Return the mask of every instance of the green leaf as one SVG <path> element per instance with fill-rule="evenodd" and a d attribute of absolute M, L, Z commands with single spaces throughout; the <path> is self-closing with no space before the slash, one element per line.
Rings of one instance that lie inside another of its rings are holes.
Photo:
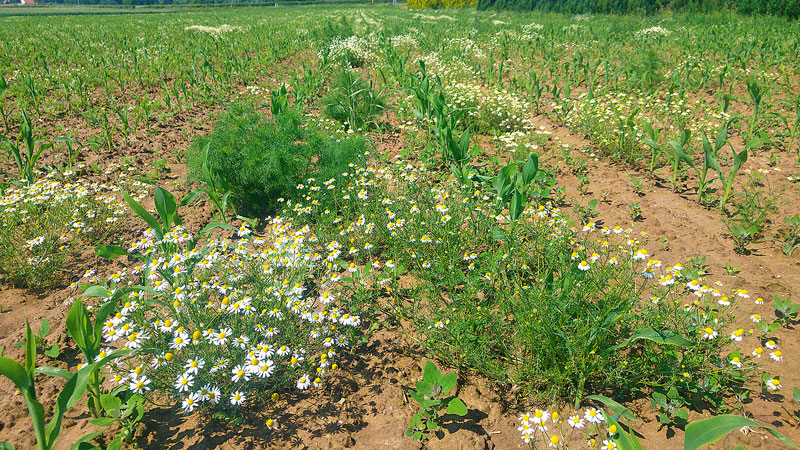
<path fill-rule="evenodd" d="M 69 450 L 78 450 L 84 448 L 81 444 L 85 444 L 89 441 L 102 434 L 105 431 L 103 430 L 91 433 L 90 433 L 82 437 L 71 446 Z M 93 445 L 87 448 L 95 448 Z"/>
<path fill-rule="evenodd" d="M 417 391 L 409 391 L 409 395 L 419 404 L 421 405 L 425 400 L 423 394 Z"/>
<path fill-rule="evenodd" d="M 23 366 L 13 359 L 5 357 L 0 357 L 0 375 L 4 376 L 11 380 L 22 393 L 31 387 L 32 380 L 31 379 Z"/>
<path fill-rule="evenodd" d="M 492 236 L 495 241 L 503 241 L 505 238 L 505 234 L 506 234 L 504 230 L 498 227 L 494 227 L 492 230 Z"/>
<path fill-rule="evenodd" d="M 74 374 L 68 370 L 54 367 L 39 367 L 34 371 L 37 373 L 41 373 L 49 376 L 62 378 L 68 381 Z"/>
<path fill-rule="evenodd" d="M 155 218 L 147 211 L 137 202 L 126 193 L 121 193 L 131 209 L 142 219 L 150 226 L 156 235 L 159 240 L 163 238 L 163 231 L 162 227 Z"/>
<path fill-rule="evenodd" d="M 91 326 L 86 309 L 83 305 L 82 300 L 78 299 L 74 303 L 70 309 L 66 319 L 66 325 L 68 333 L 86 356 L 87 340 L 90 344 Z"/>
<path fill-rule="evenodd" d="M 28 320 L 26 318 L 26 346 L 25 365 L 25 369 L 28 374 L 32 377 L 35 368 L 36 346 L 34 337 L 29 324 Z"/>
<path fill-rule="evenodd" d="M 466 406 L 463 401 L 458 398 L 452 398 L 449 403 L 446 410 L 447 414 L 453 414 L 458 416 L 462 416 L 466 415 L 468 411 Z"/>
<path fill-rule="evenodd" d="M 613 439 L 620 450 L 643 450 L 643 448 L 636 438 L 630 434 L 618 423 L 616 419 L 603 410 L 602 412 L 606 420 L 608 426 L 615 425 L 617 429 L 617 433 Z"/>
<path fill-rule="evenodd" d="M 444 375 L 441 380 L 442 392 L 443 395 L 447 395 L 456 385 L 457 381 L 457 373 L 449 373 L 451 374 Z"/>
<path fill-rule="evenodd" d="M 236 227 L 220 222 L 212 222 L 207 225 L 198 233 L 198 237 L 203 235 L 215 229 L 222 229 L 231 230 L 236 229 Z"/>
<path fill-rule="evenodd" d="M 13 444 L 9 442 L 0 442 L 0 450 L 15 450 L 15 448 Z"/>
<path fill-rule="evenodd" d="M 128 251 L 123 247 L 115 245 L 110 245 L 102 244 L 95 247 L 95 251 L 97 255 L 105 259 L 109 259 L 110 260 L 120 256 L 124 256 L 129 255 Z"/>
<path fill-rule="evenodd" d="M 104 426 L 102 427 L 108 426 L 114 423 L 115 419 L 111 417 L 101 417 L 99 418 L 95 418 L 90 420 L 89 422 L 94 425 L 99 426 Z"/>
<path fill-rule="evenodd" d="M 657 330 L 653 328 L 645 328 L 637 331 L 627 339 L 613 348 L 618 349 L 623 348 L 631 344 L 632 342 L 643 339 L 655 342 L 659 344 L 668 344 L 683 347 L 687 347 L 693 344 L 693 342 L 688 340 L 679 333 L 671 330 Z"/>
<path fill-rule="evenodd" d="M 54 359 L 58 357 L 60 353 L 60 348 L 59 350 L 58 344 L 53 344 L 50 348 L 45 350 L 43 353 L 47 356 Z"/>
<path fill-rule="evenodd" d="M 172 227 L 173 217 L 176 213 L 177 207 L 173 194 L 166 190 L 160 187 L 156 187 L 154 198 L 156 209 L 161 219 L 165 232 Z"/>
<path fill-rule="evenodd" d="M 108 412 L 121 409 L 122 403 L 121 399 L 115 396 L 107 394 L 103 394 L 100 398 L 100 403 L 104 410 Z"/>
<path fill-rule="evenodd" d="M 49 320 L 45 318 L 42 321 L 40 328 L 38 332 L 38 336 L 43 337 L 45 337 L 49 332 L 50 328 L 49 324 Z"/>
<path fill-rule="evenodd" d="M 598 401 L 602 403 L 607 407 L 611 409 L 615 414 L 620 414 L 620 416 L 629 420 L 637 420 L 635 416 L 625 407 L 612 399 L 605 396 L 599 395 L 590 395 L 585 397 L 586 399 Z"/>
<path fill-rule="evenodd" d="M 95 297 L 108 298 L 112 296 L 112 292 L 108 288 L 101 286 L 95 286 L 97 285 L 88 287 L 83 293 L 83 296 L 88 297 Z"/>
<path fill-rule="evenodd" d="M 746 426 L 763 428 L 781 442 L 786 445 L 796 449 L 800 449 L 797 445 L 778 432 L 768 427 L 763 426 L 752 420 L 742 416 L 725 414 L 693 422 L 686 425 L 684 450 L 696 450 L 704 446 L 715 442 L 730 432 Z"/>
<path fill-rule="evenodd" d="M 524 184 L 527 185 L 534 179 L 538 171 L 538 156 L 535 154 L 533 152 L 523 168 L 522 172 L 522 176 Z"/>
<path fill-rule="evenodd" d="M 424 382 L 432 386 L 441 380 L 441 373 L 436 367 L 433 362 L 427 361 L 424 368 L 423 377 L 423 382 Z"/>
<path fill-rule="evenodd" d="M 509 210 L 510 216 L 512 221 L 517 221 L 521 215 L 524 210 L 527 200 L 526 195 L 518 190 L 515 190 L 511 199 L 509 206 Z"/>
<path fill-rule="evenodd" d="M 178 207 L 183 207 L 188 205 L 192 203 L 197 197 L 203 193 L 203 189 L 198 189 L 194 191 L 193 191 L 185 196 L 186 197 L 183 197 L 179 203 Z"/>
<path fill-rule="evenodd" d="M 796 402 L 800 402 L 800 388 L 795 387 L 793 391 L 793 397 Z"/>
<path fill-rule="evenodd" d="M 426 381 L 422 380 L 424 381 L 417 382 L 415 386 L 416 386 L 418 392 L 423 395 L 425 396 L 429 396 L 430 395 L 432 391 L 433 385 L 431 382 Z"/>

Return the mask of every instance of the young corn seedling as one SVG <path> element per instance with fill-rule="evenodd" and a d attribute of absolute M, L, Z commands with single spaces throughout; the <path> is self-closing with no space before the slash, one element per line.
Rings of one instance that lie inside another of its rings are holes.
<path fill-rule="evenodd" d="M 646 132 L 647 136 L 644 138 L 644 142 L 649 146 L 651 150 L 650 159 L 648 167 L 650 173 L 653 174 L 655 170 L 659 168 L 656 165 L 659 159 L 664 152 L 664 150 L 658 142 L 660 134 L 663 130 L 662 128 L 654 129 L 647 121 L 642 121 L 641 123 Z"/>
<path fill-rule="evenodd" d="M 703 204 L 705 199 L 705 193 L 707 186 L 714 180 L 708 180 L 708 174 L 710 167 L 720 173 L 717 157 L 719 150 L 728 142 L 727 137 L 727 125 L 719 131 L 713 145 L 712 145 L 707 136 L 703 133 L 703 142 L 704 158 L 701 168 L 694 164 L 693 160 L 684 153 L 681 156 L 686 162 L 696 173 L 698 180 L 698 186 L 697 190 L 698 200 Z"/>
<path fill-rule="evenodd" d="M 750 77 L 746 81 L 747 90 L 753 106 L 753 114 L 750 121 L 750 127 L 749 131 L 750 137 L 754 136 L 757 129 L 757 126 L 760 113 L 760 108 L 764 99 L 765 91 L 763 87 L 755 77 Z"/>
<path fill-rule="evenodd" d="M 48 346 L 47 339 L 46 337 L 50 330 L 49 322 L 46 318 L 42 320 L 40 328 L 33 337 L 35 345 L 36 352 L 41 353 L 51 358 L 58 358 L 60 351 L 58 344 L 60 340 L 60 336 L 52 346 Z M 27 342 L 22 342 L 14 345 L 14 347 L 19 348 L 26 347 Z"/>
<path fill-rule="evenodd" d="M 35 338 L 26 319 L 26 349 L 24 366 L 10 358 L 0 356 L 0 375 L 7 377 L 16 387 L 25 401 L 32 421 L 35 436 L 39 450 L 50 450 L 54 447 L 60 435 L 62 422 L 64 414 L 81 400 L 86 389 L 89 378 L 97 373 L 110 360 L 129 354 L 132 350 L 119 350 L 95 362 L 84 366 L 75 373 L 62 369 L 50 367 L 37 367 L 35 362 L 36 352 Z M 37 398 L 34 373 L 41 373 L 66 379 L 66 383 L 57 397 L 52 418 L 47 423 L 44 407 Z M 6 448 L 14 448 L 10 444 L 0 443 Z"/>
<path fill-rule="evenodd" d="M 12 110 L 6 110 L 6 104 L 4 100 L 5 94 L 9 87 L 5 78 L 0 74 L 0 119 L 2 119 L 3 125 L 6 133 L 9 133 L 9 128 L 8 119 Z"/>
<path fill-rule="evenodd" d="M 40 158 L 43 151 L 52 147 L 52 143 L 44 139 L 34 139 L 34 133 L 33 124 L 26 111 L 22 111 L 22 122 L 20 125 L 20 135 L 18 139 L 14 141 L 4 135 L 0 134 L 0 139 L 4 139 L 9 147 L 8 150 L 13 157 L 19 171 L 20 177 L 27 185 L 33 184 L 36 179 L 36 166 Z"/>
<path fill-rule="evenodd" d="M 680 141 L 672 140 L 668 142 L 672 150 L 671 160 L 672 172 L 672 183 L 673 191 L 677 191 L 677 177 L 681 161 L 691 161 L 691 158 L 686 150 L 691 136 L 691 131 L 685 128 L 678 137 Z"/>
<path fill-rule="evenodd" d="M 748 153 L 751 148 L 757 147 L 763 144 L 765 140 L 759 139 L 753 139 L 747 142 L 744 149 L 740 152 L 736 152 L 732 145 L 727 141 L 727 137 L 722 137 L 722 130 L 715 141 L 715 151 L 713 157 L 709 158 L 708 153 L 706 157 L 709 167 L 714 170 L 719 174 L 719 179 L 723 186 L 723 194 L 720 199 L 719 206 L 723 210 L 726 204 L 733 194 L 734 183 L 736 176 L 744 163 L 747 161 Z M 724 174 L 717 160 L 718 152 L 727 142 L 733 154 L 733 164 L 727 174 Z"/>
<path fill-rule="evenodd" d="M 281 85 L 281 87 L 271 91 L 271 96 L 270 109 L 273 117 L 276 117 L 284 112 L 288 111 L 289 107 L 287 90 L 285 85 Z"/>

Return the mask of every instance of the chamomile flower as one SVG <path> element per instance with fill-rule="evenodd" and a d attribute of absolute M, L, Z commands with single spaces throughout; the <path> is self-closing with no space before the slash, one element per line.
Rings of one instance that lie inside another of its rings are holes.
<path fill-rule="evenodd" d="M 194 378 L 191 374 L 185 373 L 180 375 L 176 381 L 174 385 L 175 389 L 179 392 L 188 392 L 191 387 L 193 386 L 194 382 Z"/>
<path fill-rule="evenodd" d="M 246 397 L 241 391 L 237 391 L 230 395 L 230 401 L 231 405 L 238 406 L 243 404 L 246 399 Z"/>
<path fill-rule="evenodd" d="M 766 385 L 767 388 L 772 391 L 776 391 L 780 389 L 782 386 L 778 377 L 774 377 L 767 380 Z"/>
<path fill-rule="evenodd" d="M 577 415 L 574 415 L 569 418 L 567 422 L 570 427 L 579 429 L 583 428 L 585 423 L 583 418 Z"/>
<path fill-rule="evenodd" d="M 130 390 L 136 394 L 143 394 L 145 391 L 150 390 L 149 384 L 152 382 L 146 375 L 141 375 L 136 377 L 131 377 L 129 387 Z"/>
<path fill-rule="evenodd" d="M 241 365 L 237 365 L 231 371 L 232 375 L 231 380 L 234 382 L 238 382 L 242 380 L 249 381 L 249 375 L 250 375 L 245 366 Z"/>
<path fill-rule="evenodd" d="M 196 406 L 200 403 L 201 399 L 200 395 L 197 393 L 191 393 L 188 397 L 183 400 L 182 405 L 182 409 L 186 412 L 192 412 Z"/>
<path fill-rule="evenodd" d="M 202 370 L 205 365 L 205 361 L 202 359 L 188 359 L 184 366 L 185 372 L 196 375 L 201 368 Z"/>
<path fill-rule="evenodd" d="M 605 419 L 601 413 L 597 409 L 593 408 L 589 408 L 585 410 L 584 418 L 590 423 L 593 424 L 598 424 L 605 421 Z"/>
<path fill-rule="evenodd" d="M 704 328 L 701 333 L 704 339 L 711 340 L 715 339 L 718 335 L 718 333 L 711 328 L 709 327 Z"/>
<path fill-rule="evenodd" d="M 741 328 L 740 328 L 736 330 L 730 335 L 730 339 L 737 342 L 741 342 L 743 339 L 743 335 L 745 330 Z"/>
<path fill-rule="evenodd" d="M 298 379 L 296 385 L 296 386 L 298 390 L 305 390 L 309 387 L 311 383 L 311 379 L 308 375 L 304 375 Z"/>

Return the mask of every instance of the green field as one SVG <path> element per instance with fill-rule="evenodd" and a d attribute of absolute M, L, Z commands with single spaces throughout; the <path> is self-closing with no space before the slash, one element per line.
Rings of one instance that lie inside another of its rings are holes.
<path fill-rule="evenodd" d="M 111 448 L 214 448 L 226 442 L 234 448 L 420 448 L 505 448 L 590 447 L 617 449 L 784 446 L 800 441 L 800 377 L 796 365 L 800 278 L 800 23 L 777 17 L 719 14 L 573 15 L 533 12 L 410 9 L 385 5 L 320 5 L 264 7 L 0 7 L 0 375 L 0 439 L 21 448 Z"/>

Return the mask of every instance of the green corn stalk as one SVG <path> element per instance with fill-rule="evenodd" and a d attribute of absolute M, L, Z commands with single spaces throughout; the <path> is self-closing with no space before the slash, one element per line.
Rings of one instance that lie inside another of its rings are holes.
<path fill-rule="evenodd" d="M 30 96 L 35 109 L 38 115 L 41 115 L 39 109 L 40 99 L 39 92 L 36 86 L 34 78 L 30 74 L 26 74 L 23 78 L 23 82 L 28 91 L 29 96 Z"/>
<path fill-rule="evenodd" d="M 679 136 L 680 141 L 673 140 L 669 141 L 669 144 L 672 149 L 672 156 L 671 160 L 672 172 L 672 183 L 673 191 L 677 191 L 677 176 L 681 161 L 691 161 L 691 158 L 685 150 L 691 137 L 691 131 L 685 128 Z"/>
<path fill-rule="evenodd" d="M 36 166 L 41 155 L 44 150 L 52 147 L 52 143 L 44 139 L 35 139 L 33 133 L 33 124 L 27 113 L 28 112 L 22 111 L 22 122 L 20 125 L 20 135 L 18 139 L 14 141 L 4 135 L 0 134 L 0 139 L 4 139 L 7 143 L 9 150 L 17 166 L 21 177 L 27 185 L 34 184 L 36 177 Z"/>
<path fill-rule="evenodd" d="M 719 173 L 719 165 L 717 159 L 718 151 L 728 142 L 727 135 L 727 124 L 719 132 L 714 142 L 713 146 L 704 133 L 703 140 L 704 157 L 702 167 L 698 167 L 692 163 L 691 159 L 687 162 L 694 170 L 698 178 L 699 185 L 697 191 L 698 199 L 701 203 L 703 201 L 705 189 L 713 180 L 708 180 L 708 172 L 711 167 Z"/>
<path fill-rule="evenodd" d="M 4 98 L 5 94 L 8 89 L 8 85 L 6 79 L 0 74 L 0 118 L 2 118 L 3 123 L 6 133 L 10 133 L 9 132 L 8 118 L 11 112 L 10 110 L 8 111 L 5 110 L 5 105 Z"/>
<path fill-rule="evenodd" d="M 133 350 L 118 350 L 96 362 L 83 367 L 74 374 L 64 369 L 49 367 L 36 367 L 35 360 L 36 355 L 35 340 L 29 324 L 26 319 L 26 350 L 24 366 L 10 358 L 0 356 L 0 375 L 7 377 L 16 387 L 25 400 L 33 426 L 34 432 L 39 450 L 51 450 L 60 436 L 62 420 L 65 413 L 81 400 L 86 389 L 89 378 L 93 375 L 110 360 L 129 354 Z M 46 421 L 44 406 L 37 400 L 34 377 L 35 373 L 41 373 L 52 376 L 63 378 L 67 381 L 57 398 L 53 416 L 49 422 Z"/>
<path fill-rule="evenodd" d="M 764 98 L 765 90 L 755 77 L 753 77 L 746 80 L 747 90 L 751 100 L 754 109 L 750 124 L 750 136 L 752 137 L 755 133 L 760 111 L 760 107 Z"/>
<path fill-rule="evenodd" d="M 641 123 L 647 134 L 643 141 L 651 148 L 650 160 L 648 167 L 650 173 L 653 174 L 657 168 L 656 165 L 659 159 L 664 152 L 664 150 L 658 142 L 659 136 L 662 130 L 662 129 L 655 130 L 648 122 L 642 121 Z"/>
<path fill-rule="evenodd" d="M 741 152 L 737 152 L 725 137 L 725 142 L 720 142 L 722 137 L 718 136 L 716 141 L 715 146 L 717 152 L 723 147 L 725 143 L 728 143 L 733 154 L 733 164 L 728 173 L 724 174 L 716 158 L 716 153 L 711 159 L 707 156 L 709 167 L 714 170 L 719 174 L 719 178 L 723 185 L 724 192 L 719 203 L 719 208 L 723 208 L 732 195 L 735 178 L 742 165 L 747 161 L 749 149 L 763 144 L 765 140 L 759 139 L 754 139 L 749 141 Z"/>
<path fill-rule="evenodd" d="M 270 107 L 273 118 L 288 110 L 289 107 L 287 90 L 285 85 L 281 85 L 281 87 L 271 91 L 271 100 Z"/>

